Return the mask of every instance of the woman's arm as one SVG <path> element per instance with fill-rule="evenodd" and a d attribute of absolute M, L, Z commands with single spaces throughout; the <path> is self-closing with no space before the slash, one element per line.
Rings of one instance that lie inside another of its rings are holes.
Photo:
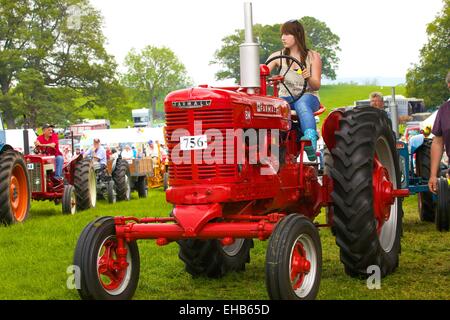
<path fill-rule="evenodd" d="M 277 59 L 273 61 L 268 64 L 268 66 L 271 73 L 273 69 L 277 67 L 279 67 L 279 59 Z M 274 52 L 276 53 L 271 54 L 267 60 L 268 60 L 276 56 L 278 56 L 281 54 L 278 52 Z"/>
<path fill-rule="evenodd" d="M 312 56 L 311 57 L 311 64 L 304 69 L 302 73 L 303 77 L 306 79 L 311 90 L 315 91 L 319 90 L 321 86 L 322 64 L 320 54 L 314 51 L 310 51 Z"/>

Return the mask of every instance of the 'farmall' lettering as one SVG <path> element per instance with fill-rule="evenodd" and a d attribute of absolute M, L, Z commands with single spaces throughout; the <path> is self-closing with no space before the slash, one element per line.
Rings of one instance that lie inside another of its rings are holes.
<path fill-rule="evenodd" d="M 211 100 L 194 100 L 192 101 L 180 101 L 172 102 L 172 106 L 174 107 L 183 108 L 198 108 L 211 105 Z"/>
<path fill-rule="evenodd" d="M 257 102 L 256 111 L 258 113 L 264 113 L 275 114 L 279 114 L 280 109 L 279 108 L 278 106 L 268 105 L 259 102 L 258 104 Z"/>

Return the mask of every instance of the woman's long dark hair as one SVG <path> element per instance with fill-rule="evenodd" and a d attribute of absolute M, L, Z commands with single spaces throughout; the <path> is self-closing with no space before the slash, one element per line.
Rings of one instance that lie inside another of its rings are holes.
<path fill-rule="evenodd" d="M 299 48 L 300 52 L 301 63 L 305 64 L 309 49 L 307 48 L 306 43 L 306 37 L 304 28 L 302 24 L 297 20 L 291 20 L 284 23 L 280 28 L 281 34 L 289 34 L 294 36 L 296 44 Z M 283 54 L 290 55 L 290 49 L 286 48 L 283 50 Z"/>

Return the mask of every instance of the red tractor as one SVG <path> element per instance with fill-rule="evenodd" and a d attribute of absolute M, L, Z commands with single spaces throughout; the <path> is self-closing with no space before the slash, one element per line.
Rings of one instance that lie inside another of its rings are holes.
<path fill-rule="evenodd" d="M 31 196 L 33 200 L 41 201 L 48 200 L 53 201 L 57 204 L 62 203 L 62 212 L 65 214 L 74 214 L 78 211 L 85 210 L 95 206 L 96 202 L 96 179 L 95 172 L 89 160 L 84 160 L 82 155 L 72 158 L 69 162 L 65 162 L 63 167 L 64 181 L 61 181 L 54 178 L 55 170 L 55 157 L 39 154 L 39 148 L 37 148 L 37 154 L 32 154 L 25 155 L 25 159 L 28 169 L 28 174 L 30 178 Z"/>
<path fill-rule="evenodd" d="M 408 194 L 408 190 L 399 190 L 400 174 L 395 141 L 390 122 L 386 114 L 374 108 L 339 109 L 330 114 L 323 125 L 322 134 L 332 157 L 327 163 L 330 176 L 322 174 L 318 163 L 304 162 L 303 151 L 309 141 L 298 141 L 295 117 L 291 116 L 290 105 L 278 96 L 278 85 L 284 81 L 282 76 L 270 77 L 267 66 L 258 63 L 258 45 L 253 42 L 251 27 L 251 7 L 246 3 L 246 42 L 241 47 L 241 86 L 224 88 L 204 86 L 173 92 L 165 98 L 165 108 L 167 126 L 166 135 L 169 151 L 170 186 L 166 193 L 167 201 L 175 206 L 169 217 L 155 218 L 117 217 L 102 217 L 89 224 L 78 238 L 73 264 L 79 267 L 79 294 L 84 299 L 130 299 L 137 288 L 140 266 L 137 239 L 155 239 L 159 247 L 177 241 L 180 259 L 185 263 L 186 271 L 195 276 L 220 277 L 231 271 L 241 271 L 249 261 L 254 239 L 269 240 L 266 257 L 266 282 L 269 297 L 273 299 L 314 299 L 318 293 L 322 266 L 322 251 L 318 228 L 332 225 L 346 273 L 352 276 L 368 276 L 368 267 L 378 266 L 382 277 L 392 272 L 398 267 L 402 226 L 402 197 Z M 328 208 L 328 224 L 319 224 L 313 222 L 324 207 Z M 274 86 L 274 95 L 267 95 L 267 84 Z M 247 137 L 256 136 L 256 141 L 251 142 Z"/>

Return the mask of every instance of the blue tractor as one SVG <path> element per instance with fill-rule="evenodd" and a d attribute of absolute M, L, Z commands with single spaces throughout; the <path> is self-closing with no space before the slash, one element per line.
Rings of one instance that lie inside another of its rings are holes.
<path fill-rule="evenodd" d="M 31 197 L 28 173 L 26 163 L 22 154 L 14 150 L 10 145 L 6 144 L 6 136 L 1 115 L 0 116 L 0 224 L 7 225 L 23 221 L 27 218 L 30 207 L 30 201 Z"/>

